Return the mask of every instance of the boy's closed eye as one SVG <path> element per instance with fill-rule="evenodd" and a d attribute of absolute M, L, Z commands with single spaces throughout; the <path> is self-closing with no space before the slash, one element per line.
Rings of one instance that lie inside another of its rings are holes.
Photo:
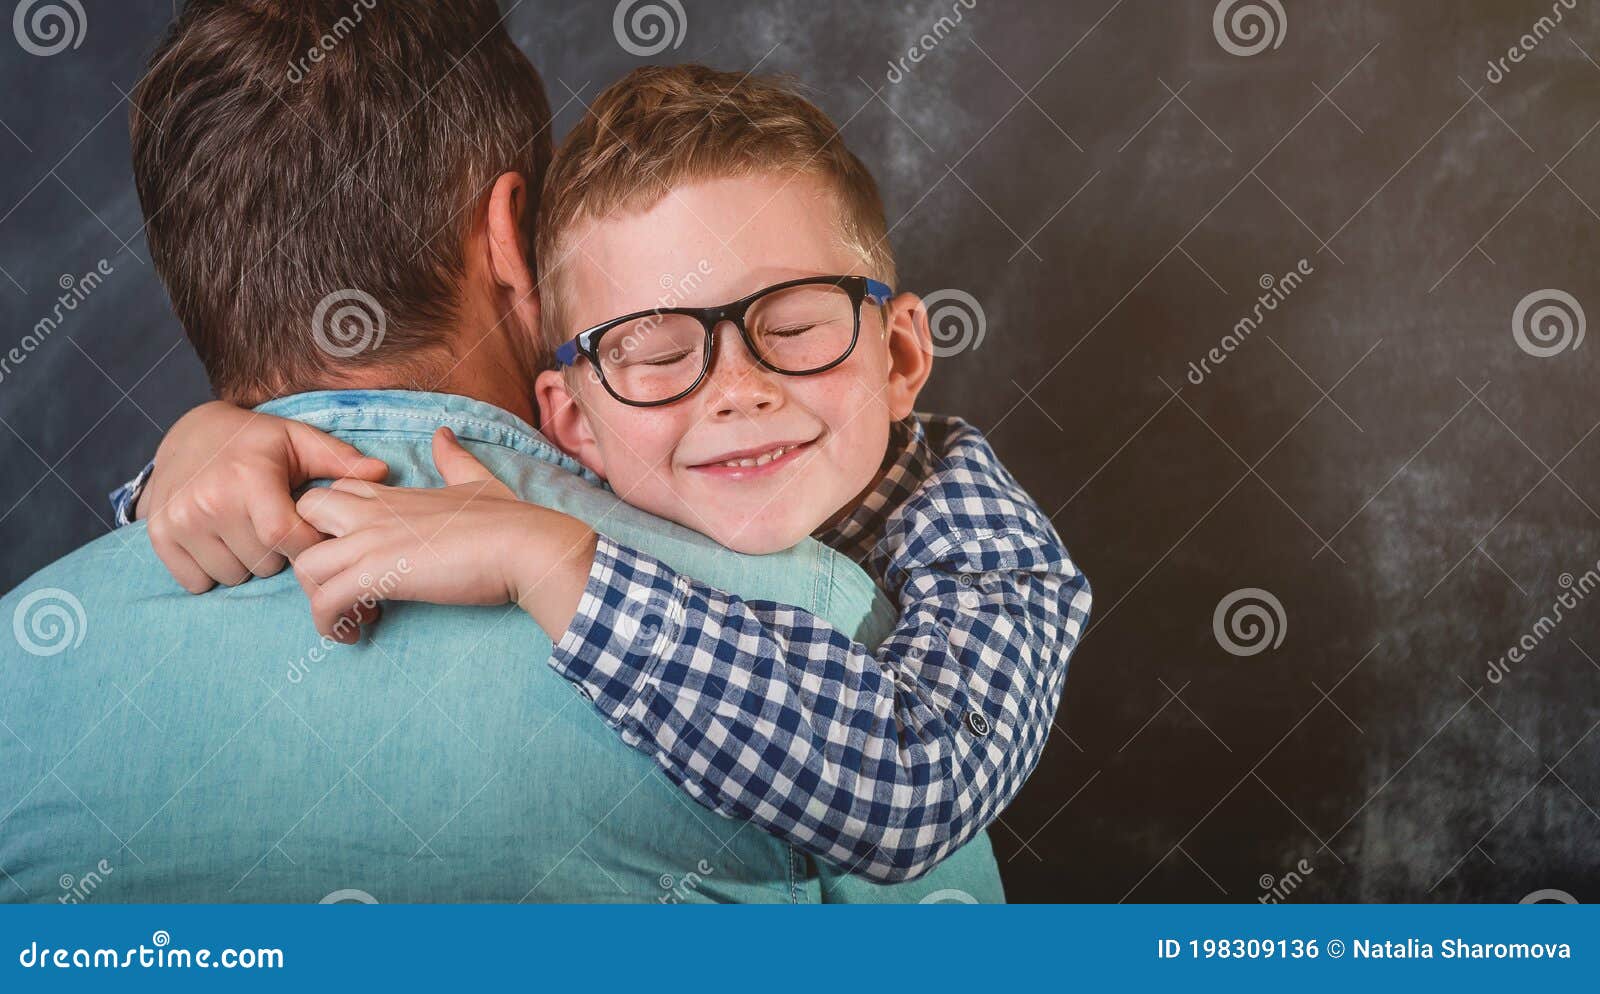
<path fill-rule="evenodd" d="M 689 357 L 690 353 L 687 349 L 669 354 L 642 358 L 637 364 L 656 366 L 665 366 L 677 363 Z"/>

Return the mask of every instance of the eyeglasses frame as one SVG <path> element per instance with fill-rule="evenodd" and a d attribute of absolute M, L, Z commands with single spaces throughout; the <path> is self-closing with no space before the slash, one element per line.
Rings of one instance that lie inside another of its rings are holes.
<path fill-rule="evenodd" d="M 684 399 L 700 387 L 710 371 L 716 352 L 716 332 L 723 322 L 733 323 L 751 356 L 763 367 L 779 375 L 792 376 L 814 375 L 838 366 L 852 354 L 859 338 L 862 303 L 868 301 L 880 306 L 887 303 L 894 293 L 889 285 L 859 274 L 799 278 L 767 286 L 735 301 L 718 306 L 699 308 L 678 307 L 649 309 L 620 316 L 583 330 L 556 350 L 555 359 L 560 367 L 573 367 L 581 356 L 589 360 L 601 384 L 613 398 L 625 405 L 644 408 L 664 406 Z M 753 341 L 745 323 L 746 313 L 757 301 L 775 292 L 806 285 L 836 286 L 848 293 L 853 302 L 854 323 L 850 343 L 840 356 L 823 365 L 802 371 L 785 370 L 774 366 L 763 357 Z M 607 332 L 628 322 L 669 315 L 681 315 L 696 318 L 705 330 L 705 358 L 701 371 L 692 384 L 672 397 L 653 401 L 635 401 L 621 396 L 607 380 L 600 359 L 602 339 Z"/>

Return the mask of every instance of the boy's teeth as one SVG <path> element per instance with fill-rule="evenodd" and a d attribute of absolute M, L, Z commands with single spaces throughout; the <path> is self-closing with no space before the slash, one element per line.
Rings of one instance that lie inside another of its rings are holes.
<path fill-rule="evenodd" d="M 745 468 L 763 465 L 785 454 L 797 446 L 782 446 L 755 457 L 729 460 L 719 464 L 726 467 L 739 468 Z"/>

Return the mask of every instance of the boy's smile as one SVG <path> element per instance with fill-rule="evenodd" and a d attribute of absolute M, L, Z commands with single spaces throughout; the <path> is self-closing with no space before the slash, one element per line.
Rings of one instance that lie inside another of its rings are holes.
<path fill-rule="evenodd" d="M 706 380 L 689 396 L 664 406 L 643 408 L 622 404 L 601 387 L 585 361 L 576 375 L 547 372 L 540 377 L 540 402 L 549 433 L 634 505 L 708 535 L 731 549 L 756 554 L 788 548 L 852 506 L 877 479 L 893 422 L 908 415 L 926 373 L 926 354 L 907 365 L 903 356 L 919 347 L 916 297 L 905 293 L 885 307 L 863 302 L 856 348 L 837 367 L 803 377 L 780 374 L 757 363 L 731 322 L 721 324 Z M 652 207 L 579 223 L 565 240 L 561 291 L 572 333 L 623 314 L 659 306 L 712 307 L 786 280 L 833 274 L 864 274 L 865 263 L 841 236 L 837 203 L 825 183 L 809 174 L 760 173 L 679 185 Z M 682 288 L 663 302 L 662 287 Z"/>

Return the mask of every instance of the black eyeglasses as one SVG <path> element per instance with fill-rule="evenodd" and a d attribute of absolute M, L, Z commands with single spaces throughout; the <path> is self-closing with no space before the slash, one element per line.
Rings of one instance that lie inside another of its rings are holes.
<path fill-rule="evenodd" d="M 705 308 L 659 308 L 625 315 L 584 330 L 556 350 L 556 361 L 565 368 L 575 365 L 580 357 L 589 359 L 605 389 L 621 403 L 639 407 L 661 406 L 685 398 L 703 383 L 716 350 L 716 331 L 722 322 L 734 323 L 751 355 L 765 368 L 784 375 L 801 376 L 823 372 L 840 364 L 853 352 L 859 333 L 861 304 L 865 300 L 880 305 L 889 301 L 893 291 L 884 283 L 862 276 L 821 276 L 776 283 L 729 304 Z"/>

